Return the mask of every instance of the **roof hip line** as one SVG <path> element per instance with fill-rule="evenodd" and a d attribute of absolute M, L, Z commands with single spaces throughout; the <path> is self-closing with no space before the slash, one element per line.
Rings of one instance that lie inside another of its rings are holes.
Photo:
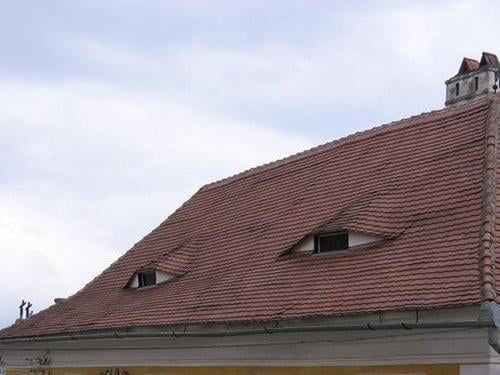
<path fill-rule="evenodd" d="M 496 287 L 495 266 L 495 260 L 496 256 L 495 251 L 496 199 L 496 177 L 498 142 L 498 130 L 500 118 L 499 112 L 500 108 L 500 103 L 499 96 L 496 94 L 490 107 L 486 124 L 483 181 L 482 218 L 480 237 L 479 258 L 480 271 L 481 297 L 483 301 L 495 301 L 497 297 Z"/>

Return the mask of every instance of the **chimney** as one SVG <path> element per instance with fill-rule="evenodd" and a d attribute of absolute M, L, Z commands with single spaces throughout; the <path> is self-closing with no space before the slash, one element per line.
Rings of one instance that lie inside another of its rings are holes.
<path fill-rule="evenodd" d="M 446 81 L 446 107 L 452 107 L 478 99 L 496 93 L 498 89 L 498 81 L 500 74 L 500 64 L 496 55 L 484 51 L 480 61 L 468 58 L 464 58 L 456 75 Z"/>

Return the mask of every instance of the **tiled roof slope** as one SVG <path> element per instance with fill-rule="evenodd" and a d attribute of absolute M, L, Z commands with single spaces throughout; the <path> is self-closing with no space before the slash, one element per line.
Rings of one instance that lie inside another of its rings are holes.
<path fill-rule="evenodd" d="M 246 322 L 356 314 L 388 310 L 421 309 L 478 304 L 483 300 L 496 298 L 495 244 L 499 221 L 495 221 L 497 179 L 497 105 L 488 100 L 422 115 L 357 134 L 205 186 L 166 220 L 76 295 L 0 332 L 0 337 L 34 336 L 122 328 L 132 326 L 153 326 L 196 323 Z M 326 225 L 334 225 L 342 229 L 378 235 L 386 239 L 377 245 L 336 255 L 288 254 L 288 250 L 304 236 Z M 154 288 L 132 290 L 124 288 L 133 273 L 149 264 L 161 264 L 166 269 L 176 270 L 179 276 Z"/>

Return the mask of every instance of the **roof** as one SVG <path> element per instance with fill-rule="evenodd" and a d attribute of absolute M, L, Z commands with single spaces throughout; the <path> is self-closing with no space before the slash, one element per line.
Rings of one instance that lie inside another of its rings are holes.
<path fill-rule="evenodd" d="M 458 75 L 469 73 L 478 69 L 480 65 L 480 63 L 476 60 L 469 58 L 463 58 L 463 60 L 459 69 Z"/>
<path fill-rule="evenodd" d="M 0 332 L 0 337 L 37 336 L 136 327 L 185 324 L 237 323 L 336 316 L 384 311 L 473 305 L 497 298 L 495 245 L 498 222 L 496 208 L 498 143 L 498 100 L 485 99 L 475 103 L 420 115 L 350 136 L 202 187 L 194 196 L 94 280 L 70 298 Z M 285 251 L 307 235 L 330 225 L 345 230 L 378 235 L 386 239 L 378 245 L 332 255 L 304 254 L 292 257 Z M 161 269 L 177 276 L 169 281 L 145 290 L 131 290 L 124 287 L 135 271 L 159 264 Z"/>
<path fill-rule="evenodd" d="M 499 61 L 497 56 L 494 54 L 486 52 L 484 52 L 483 51 L 481 60 L 479 64 L 479 67 L 488 66 L 497 66 L 499 65 Z"/>
<path fill-rule="evenodd" d="M 458 72 L 456 76 L 470 73 L 482 68 L 486 69 L 486 67 L 492 68 L 498 67 L 500 64 L 498 57 L 494 53 L 483 52 L 480 61 L 473 59 L 464 57 L 461 64 Z"/>

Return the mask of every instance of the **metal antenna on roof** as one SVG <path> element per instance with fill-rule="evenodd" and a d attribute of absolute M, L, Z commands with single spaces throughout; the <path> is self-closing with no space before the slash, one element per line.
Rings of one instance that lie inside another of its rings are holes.
<path fill-rule="evenodd" d="M 31 302 L 28 302 L 28 303 L 25 309 L 26 314 L 26 318 L 29 318 L 30 316 L 30 308 L 33 306 Z"/>
<path fill-rule="evenodd" d="M 23 319 L 23 309 L 26 304 L 26 302 L 23 298 L 22 302 L 19 307 L 20 311 L 20 315 L 19 319 Z"/>

